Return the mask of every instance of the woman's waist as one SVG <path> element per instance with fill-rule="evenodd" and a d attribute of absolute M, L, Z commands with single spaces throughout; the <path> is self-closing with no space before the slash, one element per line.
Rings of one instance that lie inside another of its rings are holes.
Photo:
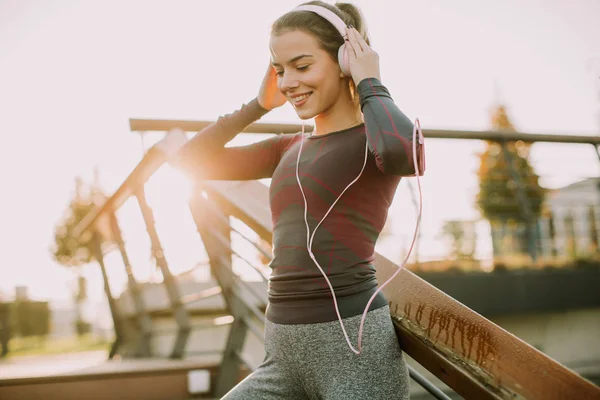
<path fill-rule="evenodd" d="M 334 303 L 330 292 L 316 294 L 288 295 L 269 295 L 269 301 L 266 312 L 267 319 L 278 324 L 308 324 L 332 321 L 337 320 L 336 304 L 342 318 L 358 315 L 363 313 L 370 300 L 372 299 L 369 309 L 373 310 L 387 305 L 387 299 L 381 291 L 377 292 L 377 281 L 354 287 L 355 293 L 339 293 L 335 290 L 336 303 Z"/>
<path fill-rule="evenodd" d="M 281 304 L 290 302 L 296 304 L 317 304 L 322 301 L 331 301 L 332 297 L 331 288 L 333 288 L 336 298 L 340 298 L 349 297 L 372 289 L 378 287 L 378 282 L 373 269 L 372 273 L 365 270 L 346 274 L 328 275 L 327 280 L 322 276 L 309 276 L 293 277 L 287 276 L 283 278 L 275 276 L 271 276 L 269 283 L 269 287 L 268 294 L 270 302 Z"/>

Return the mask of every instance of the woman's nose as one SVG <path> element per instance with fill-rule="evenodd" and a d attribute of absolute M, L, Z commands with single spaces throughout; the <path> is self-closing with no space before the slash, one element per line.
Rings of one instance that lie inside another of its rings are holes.
<path fill-rule="evenodd" d="M 298 87 L 299 83 L 293 73 L 284 73 L 282 77 L 280 79 L 280 91 L 285 92 L 295 88 Z"/>

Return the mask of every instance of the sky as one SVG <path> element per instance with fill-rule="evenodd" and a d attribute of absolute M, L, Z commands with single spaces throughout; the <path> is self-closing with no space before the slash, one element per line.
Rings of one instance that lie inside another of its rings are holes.
<path fill-rule="evenodd" d="M 129 118 L 213 120 L 255 98 L 269 58 L 268 41 L 270 24 L 280 15 L 299 4 L 295 1 L 66 1 L 0 0 L 0 185 L 2 202 L 0 208 L 0 293 L 10 297 L 16 285 L 27 285 L 31 296 L 40 299 L 68 299 L 71 274 L 53 261 L 49 251 L 54 228 L 73 192 L 75 175 L 89 180 L 98 167 L 102 187 L 112 194 L 143 156 L 140 135 L 129 131 Z M 388 87 L 397 105 L 411 118 L 419 118 L 424 128 L 479 130 L 489 128 L 489 111 L 498 100 L 504 103 L 514 124 L 521 132 L 596 135 L 600 132 L 600 3 L 596 0 L 509 0 L 501 1 L 461 0 L 434 0 L 410 1 L 356 0 L 366 18 L 374 50 L 380 55 L 382 82 Z M 480 142 L 428 140 L 427 145 L 428 172 L 422 180 L 424 204 L 422 253 L 431 257 L 444 256 L 437 235 L 443 219 L 478 219 L 473 203 L 477 183 L 474 172 L 478 166 L 475 153 L 483 148 Z M 198 240 L 185 208 L 186 180 L 175 172 L 164 168 L 148 183 L 148 197 L 155 210 L 161 235 L 175 270 L 184 270 L 198 261 Z M 535 145 L 531 159 L 546 186 L 555 188 L 589 176 L 599 176 L 600 166 L 591 146 L 561 145 Z M 134 203 L 128 202 L 119 214 L 136 273 L 142 280 L 149 277 L 147 238 Z M 393 230 L 403 247 L 414 226 L 414 218 L 399 216 L 399 210 L 413 208 L 406 183 L 401 184 L 390 214 Z M 300 122 L 289 104 L 262 117 L 265 122 Z M 122 265 L 116 253 L 106 258 L 119 287 L 123 282 Z M 91 291 L 101 295 L 102 285 L 95 265 L 86 268 Z M 234 143 L 246 143 L 260 138 L 239 136 Z M 490 250 L 485 244 L 479 250 L 484 257 Z"/>

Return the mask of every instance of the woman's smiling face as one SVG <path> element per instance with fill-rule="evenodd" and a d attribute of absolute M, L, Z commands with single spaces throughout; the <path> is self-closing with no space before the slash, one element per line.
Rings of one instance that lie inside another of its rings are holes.
<path fill-rule="evenodd" d="M 270 44 L 272 63 L 279 77 L 278 84 L 279 89 L 293 106 L 301 119 L 309 119 L 324 113 L 330 114 L 338 102 L 347 100 L 342 95 L 344 87 L 347 83 L 336 60 L 320 47 L 318 41 L 310 34 L 300 30 L 291 30 L 276 36 L 271 36 Z"/>

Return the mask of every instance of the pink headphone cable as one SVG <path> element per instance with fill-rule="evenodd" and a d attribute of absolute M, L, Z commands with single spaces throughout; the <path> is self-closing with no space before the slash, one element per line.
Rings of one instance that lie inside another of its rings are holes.
<path fill-rule="evenodd" d="M 366 165 L 368 156 L 368 139 L 366 139 L 365 152 L 365 158 L 360 172 L 356 178 L 346 187 L 332 204 L 315 228 L 311 235 L 307 219 L 307 214 L 308 210 L 306 197 L 299 178 L 299 162 L 304 140 L 304 120 L 302 123 L 302 137 L 298 153 L 296 169 L 296 177 L 304 202 L 304 218 L 307 231 L 307 249 L 311 258 L 315 263 L 324 277 L 332 293 L 333 300 L 337 316 L 342 328 L 343 333 L 350 348 L 355 354 L 359 355 L 362 350 L 362 334 L 366 316 L 370 305 L 378 293 L 400 272 L 407 262 L 415 243 L 422 216 L 422 190 L 419 177 L 419 166 L 417 158 L 417 136 L 419 145 L 423 145 L 424 141 L 419 119 L 417 117 L 413 127 L 413 158 L 419 191 L 419 197 L 420 203 L 418 216 L 412 242 L 408 252 L 404 260 L 393 275 L 383 284 L 377 289 L 368 302 L 361 319 L 358 336 L 358 351 L 351 344 L 340 314 L 334 290 L 329 280 L 317 260 L 312 251 L 312 245 L 316 231 L 342 196 L 360 177 Z"/>

